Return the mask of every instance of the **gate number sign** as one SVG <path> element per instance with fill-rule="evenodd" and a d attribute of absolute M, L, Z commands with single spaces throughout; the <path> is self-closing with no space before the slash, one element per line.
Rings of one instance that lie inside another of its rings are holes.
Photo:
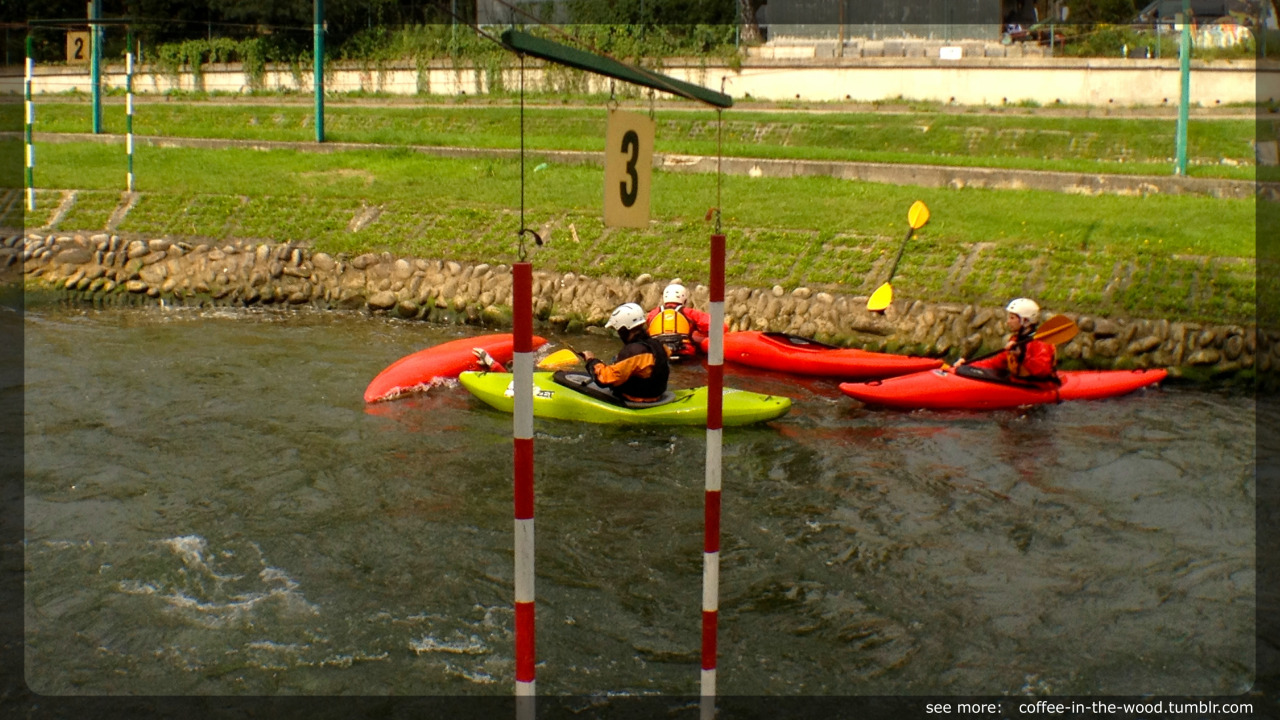
<path fill-rule="evenodd" d="M 645 115 L 617 110 L 609 110 L 606 131 L 604 207 L 604 222 L 605 226 L 645 228 L 649 223 L 650 191 L 655 130 L 655 122 Z"/>
<path fill-rule="evenodd" d="M 90 61 L 90 32 L 75 31 L 77 32 L 67 32 L 67 61 L 70 64 L 87 63 Z"/>

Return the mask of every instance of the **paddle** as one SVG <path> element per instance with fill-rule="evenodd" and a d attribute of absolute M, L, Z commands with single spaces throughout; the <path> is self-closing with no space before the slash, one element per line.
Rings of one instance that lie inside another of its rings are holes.
<path fill-rule="evenodd" d="M 542 370 L 557 370 L 572 367 L 582 362 L 582 356 L 570 346 L 550 354 L 539 362 L 537 367 Z"/>
<path fill-rule="evenodd" d="M 1043 322 L 1032 338 L 1054 345 L 1058 345 L 1068 342 L 1078 334 L 1079 329 L 1074 321 L 1064 315 L 1056 315 Z M 965 360 L 965 365 L 992 357 L 1005 350 L 1005 347 L 971 360 Z"/>
<path fill-rule="evenodd" d="M 867 304 L 867 310 L 874 312 L 883 312 L 892 302 L 892 288 L 890 283 L 895 273 L 907 243 L 915 231 L 927 223 L 930 216 L 927 206 L 918 199 L 910 208 L 908 213 L 909 229 L 890 268 L 888 278 L 870 297 Z"/>

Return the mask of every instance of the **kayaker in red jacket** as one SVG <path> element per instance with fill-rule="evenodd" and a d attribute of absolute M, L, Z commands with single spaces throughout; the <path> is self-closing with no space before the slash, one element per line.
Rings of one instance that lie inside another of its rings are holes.
<path fill-rule="evenodd" d="M 649 335 L 645 326 L 645 314 L 642 307 L 634 303 L 626 303 L 615 309 L 604 327 L 616 330 L 624 345 L 609 365 L 598 359 L 590 351 L 582 353 L 586 367 L 596 384 L 607 388 L 621 399 L 636 402 L 651 402 L 659 400 L 666 392 L 669 374 L 668 357 L 663 346 Z"/>
<path fill-rule="evenodd" d="M 699 353 L 700 343 L 709 336 L 711 319 L 709 314 L 686 306 L 688 295 L 687 289 L 681 284 L 673 283 L 664 288 L 662 305 L 653 309 L 647 314 L 648 334 L 661 343 L 672 357 L 691 356 Z"/>
<path fill-rule="evenodd" d="M 1007 307 L 1009 328 L 1012 334 L 1004 349 L 991 357 L 969 363 L 969 367 L 990 369 L 1010 378 L 1029 381 L 1043 381 L 1056 379 L 1056 349 L 1052 344 L 1034 339 L 1041 308 L 1033 301 L 1026 298 L 1017 298 L 1009 303 Z M 965 361 L 961 360 L 956 363 L 958 367 Z"/>

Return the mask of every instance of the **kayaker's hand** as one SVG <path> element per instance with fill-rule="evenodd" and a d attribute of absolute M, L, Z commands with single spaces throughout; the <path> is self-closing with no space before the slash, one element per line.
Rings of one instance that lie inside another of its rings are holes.
<path fill-rule="evenodd" d="M 594 354 L 590 351 L 582 351 L 581 356 L 584 361 L 589 361 L 595 359 Z"/>
<path fill-rule="evenodd" d="M 962 357 L 955 361 L 951 367 L 953 368 L 957 368 L 962 365 L 967 361 Z"/>
<path fill-rule="evenodd" d="M 477 360 L 484 368 L 488 369 L 492 367 L 494 363 L 493 359 L 485 349 L 477 347 L 472 350 L 473 355 L 475 356 Z"/>

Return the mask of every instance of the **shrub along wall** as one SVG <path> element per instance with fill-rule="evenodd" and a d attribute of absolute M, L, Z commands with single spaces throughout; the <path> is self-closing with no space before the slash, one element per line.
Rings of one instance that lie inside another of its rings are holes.
<path fill-rule="evenodd" d="M 184 305 L 302 305 L 363 311 L 431 321 L 510 327 L 512 283 L 508 265 L 467 265 L 443 259 L 396 257 L 389 253 L 333 256 L 291 244 L 195 244 L 165 239 L 128 239 L 113 235 L 45 235 L 9 236 L 0 243 L 0 268 L 21 270 L 27 290 L 53 290 L 79 302 L 102 304 L 162 302 Z M 726 291 L 726 318 L 732 330 L 784 331 L 848 347 L 956 358 L 999 347 L 1006 337 L 1003 309 L 959 304 L 932 304 L 900 297 L 883 315 L 866 311 L 866 298 L 811 290 L 730 286 Z M 1070 316 L 1079 324 L 1081 334 L 1058 350 L 1064 367 L 1112 368 L 1169 367 L 1172 375 L 1205 378 L 1267 373 L 1280 368 L 1280 344 L 1273 335 L 1248 327 L 1129 318 Z M 567 333 L 602 326 L 612 309 L 624 301 L 655 307 L 670 277 L 603 278 L 534 271 L 534 313 L 542 324 Z M 710 291 L 705 285 L 691 287 L 691 305 L 706 309 Z"/>

